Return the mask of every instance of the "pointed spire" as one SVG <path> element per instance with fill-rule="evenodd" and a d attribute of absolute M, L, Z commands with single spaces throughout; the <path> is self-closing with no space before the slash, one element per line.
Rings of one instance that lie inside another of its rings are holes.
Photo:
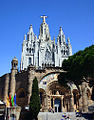
<path fill-rule="evenodd" d="M 32 33 L 33 33 L 33 30 L 32 23 L 29 28 L 29 32 Z"/>
<path fill-rule="evenodd" d="M 34 40 L 35 38 L 35 43 L 37 43 L 37 36 L 35 34 L 34 38 L 35 36 Z"/>
<path fill-rule="evenodd" d="M 24 36 L 24 40 L 26 40 L 26 33 Z"/>
<path fill-rule="evenodd" d="M 29 28 L 30 30 L 32 27 L 32 23 Z"/>
<path fill-rule="evenodd" d="M 60 27 L 59 34 L 62 35 L 64 34 L 62 28 L 63 27 Z"/>
<path fill-rule="evenodd" d="M 54 43 L 55 45 L 55 35 L 53 41 Z"/>
<path fill-rule="evenodd" d="M 67 39 L 69 52 L 69 56 L 73 55 L 72 54 L 72 47 L 71 46 L 69 36 Z"/>
<path fill-rule="evenodd" d="M 57 44 L 60 44 L 59 39 L 59 37 L 57 37 Z"/>
<path fill-rule="evenodd" d="M 68 46 L 70 44 L 70 40 L 69 37 L 67 38 Z"/>

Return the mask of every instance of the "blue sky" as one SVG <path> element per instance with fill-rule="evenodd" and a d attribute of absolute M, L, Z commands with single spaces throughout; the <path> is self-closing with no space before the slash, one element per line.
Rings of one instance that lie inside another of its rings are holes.
<path fill-rule="evenodd" d="M 39 28 L 42 21 L 43 20 L 39 17 L 42 15 L 46 15 L 48 16 L 47 20 L 46 20 L 49 25 L 49 27 L 52 40 L 54 36 L 57 37 L 59 32 L 59 28 L 60 26 L 62 27 L 65 34 L 66 38 L 69 37 L 72 45 L 73 53 L 77 52 L 78 50 L 82 50 L 86 47 L 91 45 L 94 44 L 94 0 L 1 0 L 0 3 L 0 57 L 0 76 L 11 71 L 11 61 L 14 56 L 16 56 L 19 62 L 19 68 L 20 66 L 22 44 L 24 36 L 28 31 L 30 23 L 31 25 L 32 23 L 34 32 L 38 37 L 39 33 Z"/>

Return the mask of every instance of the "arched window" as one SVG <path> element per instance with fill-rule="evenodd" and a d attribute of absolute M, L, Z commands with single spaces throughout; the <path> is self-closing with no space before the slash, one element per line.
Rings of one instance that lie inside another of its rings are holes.
<path fill-rule="evenodd" d="M 29 62 L 28 60 L 29 65 L 30 65 L 32 61 L 31 57 L 29 57 Z"/>
<path fill-rule="evenodd" d="M 31 53 L 31 47 L 29 50 L 29 53 Z"/>

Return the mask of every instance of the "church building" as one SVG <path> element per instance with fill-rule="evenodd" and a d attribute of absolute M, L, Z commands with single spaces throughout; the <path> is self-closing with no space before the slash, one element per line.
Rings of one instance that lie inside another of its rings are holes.
<path fill-rule="evenodd" d="M 43 19 L 43 21 L 41 25 L 40 26 L 40 32 L 38 37 L 34 34 L 32 25 L 30 25 L 29 30 L 28 34 L 27 32 L 27 38 L 25 34 L 24 36 L 24 39 L 22 49 L 21 67 L 21 70 L 23 70 L 29 66 L 31 64 L 37 68 L 52 67 L 62 67 L 62 64 L 63 60 L 69 58 L 67 57 L 72 55 L 72 49 L 69 38 L 67 40 L 67 42 L 66 42 L 64 33 L 61 27 L 60 26 L 59 34 L 57 38 L 57 43 L 55 43 L 55 37 L 52 41 L 51 38 L 48 25 L 45 20 L 47 16 L 41 16 Z"/>
<path fill-rule="evenodd" d="M 85 112 L 89 111 L 88 110 L 88 105 L 92 103 L 91 96 L 91 90 L 88 85 L 88 84 L 84 82 L 79 86 L 81 93 L 82 94 L 80 94 L 78 89 L 74 83 L 68 83 L 70 87 L 69 91 L 65 86 L 61 86 L 58 82 L 58 76 L 61 72 L 65 72 L 62 67 L 62 63 L 64 59 L 68 59 L 68 57 L 72 55 L 72 49 L 69 38 L 66 41 L 65 36 L 65 35 L 61 27 L 60 28 L 58 37 L 57 35 L 57 40 L 55 40 L 55 37 L 52 41 L 50 34 L 48 25 L 46 22 L 46 17 L 48 16 L 40 16 L 43 20 L 40 26 L 40 30 L 38 38 L 35 34 L 34 34 L 32 25 L 30 25 L 27 35 L 24 35 L 24 38 L 22 46 L 22 51 L 21 60 L 20 71 L 18 71 L 18 61 L 16 57 L 12 60 L 11 65 L 11 72 L 4 75 L 0 77 L 0 97 L 5 103 L 8 95 L 9 97 L 9 94 L 14 95 L 16 92 L 17 100 L 17 105 L 21 106 L 22 109 L 29 105 L 30 99 L 30 97 L 32 93 L 32 83 L 35 76 L 37 77 L 39 85 L 40 97 L 41 105 L 41 109 L 40 111 L 44 112 L 49 110 L 51 108 L 56 112 L 72 112 L 76 110 L 76 109 L 80 109 Z"/>

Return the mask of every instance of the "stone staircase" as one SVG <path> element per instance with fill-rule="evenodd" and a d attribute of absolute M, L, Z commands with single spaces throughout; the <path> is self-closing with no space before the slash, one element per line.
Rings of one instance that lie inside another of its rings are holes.
<path fill-rule="evenodd" d="M 62 112 L 58 113 L 44 112 L 40 112 L 38 116 L 38 120 L 88 120 L 90 119 L 86 119 L 83 117 L 76 117 L 75 112 L 65 112 L 67 113 L 63 112 L 65 113 Z M 70 119 L 66 119 L 63 117 L 61 116 L 64 115 L 67 114 L 65 115 L 70 117 Z"/>

